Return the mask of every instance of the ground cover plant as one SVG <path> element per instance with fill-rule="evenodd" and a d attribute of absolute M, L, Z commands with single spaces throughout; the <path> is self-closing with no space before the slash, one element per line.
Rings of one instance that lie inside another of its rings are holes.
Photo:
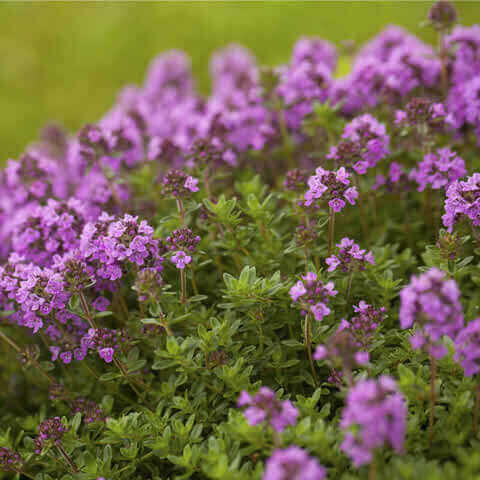
<path fill-rule="evenodd" d="M 223 479 L 304 480 L 330 478 L 480 479 L 480 456 L 478 450 L 480 343 L 480 177 L 477 153 L 480 131 L 480 27 L 461 27 L 453 4 L 439 1 L 430 8 L 425 27 L 436 30 L 439 44 L 431 47 L 399 27 L 390 26 L 356 52 L 349 75 L 339 78 L 334 75 L 338 52 L 332 44 L 317 38 L 300 38 L 288 63 L 276 68 L 259 67 L 250 52 L 236 44 L 217 52 L 211 60 L 212 92 L 207 98 L 196 91 L 187 57 L 177 50 L 154 59 L 142 87 L 128 86 L 108 113 L 72 135 L 50 124 L 17 160 L 10 159 L 0 176 L 0 319 L 1 371 L 0 478 L 112 480 L 117 479 Z"/>

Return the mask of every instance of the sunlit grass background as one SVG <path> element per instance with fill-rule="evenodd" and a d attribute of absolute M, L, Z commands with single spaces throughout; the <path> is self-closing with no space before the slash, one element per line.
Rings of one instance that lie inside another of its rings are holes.
<path fill-rule="evenodd" d="M 390 23 L 403 25 L 429 41 L 434 41 L 434 32 L 420 27 L 431 2 L 281 2 L 242 2 L 110 3 L 0 3 L 0 164 L 10 157 L 16 157 L 37 134 L 39 128 L 48 121 L 57 120 L 72 130 L 89 121 L 95 121 L 113 103 L 120 88 L 128 83 L 141 83 L 150 59 L 160 52 L 172 48 L 184 49 L 192 58 L 193 68 L 202 91 L 208 91 L 208 60 L 212 51 L 231 42 L 240 42 L 252 50 L 262 64 L 272 65 L 287 61 L 293 44 L 300 35 L 318 35 L 337 43 L 348 38 L 361 43 Z M 478 2 L 456 2 L 463 24 L 480 23 L 480 7 Z"/>

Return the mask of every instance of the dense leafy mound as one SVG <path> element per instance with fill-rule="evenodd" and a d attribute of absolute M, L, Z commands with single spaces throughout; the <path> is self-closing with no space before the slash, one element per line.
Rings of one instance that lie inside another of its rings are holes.
<path fill-rule="evenodd" d="M 310 480 L 326 478 L 461 479 L 480 478 L 478 430 L 480 350 L 480 269 L 480 180 L 477 144 L 480 133 L 480 27 L 455 27 L 456 13 L 451 5 L 442 1 L 431 8 L 428 24 L 439 32 L 439 46 L 435 49 L 397 27 L 389 27 L 354 55 L 349 76 L 335 79 L 336 51 L 333 45 L 315 38 L 300 38 L 287 65 L 261 69 L 241 46 L 228 47 L 212 58 L 213 93 L 205 99 L 195 91 L 187 59 L 181 52 L 170 52 L 154 60 L 143 87 L 127 87 L 106 117 L 71 136 L 53 125 L 16 161 L 10 159 L 0 178 L 0 326 L 2 398 L 0 445 L 0 478 L 121 480 L 132 479 L 219 479 Z"/>

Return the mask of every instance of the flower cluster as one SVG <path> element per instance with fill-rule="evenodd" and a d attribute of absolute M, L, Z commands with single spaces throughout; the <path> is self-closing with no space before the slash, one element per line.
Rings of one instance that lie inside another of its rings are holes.
<path fill-rule="evenodd" d="M 374 168 L 379 161 L 383 159 L 390 153 L 389 146 L 390 139 L 386 132 L 386 127 L 369 114 L 364 114 L 354 119 L 347 124 L 342 135 L 342 141 L 336 146 L 332 147 L 327 157 L 335 160 L 342 166 L 351 166 L 357 174 L 365 174 L 368 168 Z"/>
<path fill-rule="evenodd" d="M 72 414 L 81 413 L 83 421 L 88 424 L 98 422 L 105 422 L 105 416 L 100 406 L 95 402 L 91 400 L 81 397 L 79 397 L 72 402 L 71 409 Z"/>
<path fill-rule="evenodd" d="M 95 329 L 91 328 L 88 332 L 82 339 L 81 344 L 85 354 L 89 350 L 94 350 L 98 353 L 99 357 L 107 363 L 111 363 L 114 358 L 115 353 L 120 347 L 124 347 L 128 338 L 126 332 L 122 330 L 116 330 L 104 328 L 99 328 Z"/>
<path fill-rule="evenodd" d="M 14 251 L 29 261 L 33 262 L 40 266 L 48 266 L 55 255 L 62 255 L 69 251 L 76 249 L 79 245 L 79 236 L 88 220 L 86 206 L 80 201 L 73 197 L 66 201 L 60 202 L 50 198 L 45 206 L 35 204 L 23 210 L 18 224 L 13 233 L 12 244 Z"/>
<path fill-rule="evenodd" d="M 328 338 L 325 344 L 317 346 L 313 358 L 316 360 L 323 360 L 327 361 L 331 368 L 335 370 L 342 370 L 347 374 L 347 378 L 350 383 L 354 383 L 350 377 L 353 369 L 358 366 L 363 366 L 369 362 L 369 353 L 362 349 L 352 331 L 343 321 L 337 331 Z"/>
<path fill-rule="evenodd" d="M 245 417 L 250 425 L 254 426 L 260 423 L 265 422 L 277 432 L 281 432 L 289 425 L 295 425 L 299 412 L 289 400 L 281 401 L 277 399 L 274 391 L 266 387 L 261 387 L 257 393 L 252 397 L 247 391 L 242 391 L 237 402 L 238 407 L 247 407 L 244 412 Z"/>
<path fill-rule="evenodd" d="M 378 190 L 383 187 L 387 193 L 405 193 L 411 189 L 411 183 L 409 175 L 404 167 L 400 164 L 396 162 L 392 162 L 389 167 L 388 176 L 381 174 L 376 175 L 375 183 L 372 187 L 372 190 Z"/>
<path fill-rule="evenodd" d="M 405 399 L 399 392 L 393 378 L 386 376 L 382 376 L 377 380 L 361 380 L 349 391 L 340 424 L 341 429 L 345 431 L 345 438 L 340 448 L 351 458 L 356 467 L 370 463 L 376 450 L 385 446 L 390 446 L 398 453 L 402 453 L 406 424 L 407 409 Z"/>
<path fill-rule="evenodd" d="M 64 435 L 69 429 L 64 425 L 59 417 L 51 417 L 41 422 L 38 428 L 38 436 L 34 439 L 35 445 L 35 450 L 37 454 L 40 454 L 45 446 L 50 443 L 56 445 L 60 444 L 62 439 Z"/>
<path fill-rule="evenodd" d="M 412 169 L 410 173 L 410 179 L 414 180 L 418 185 L 418 191 L 422 191 L 429 186 L 433 189 L 447 188 L 453 182 L 466 175 L 465 161 L 457 155 L 447 147 L 447 148 L 438 149 L 436 154 L 432 153 L 425 155 L 424 159 L 419 163 L 417 168 Z"/>
<path fill-rule="evenodd" d="M 103 212 L 97 222 L 88 223 L 83 230 L 80 241 L 80 249 L 86 261 L 95 266 L 95 275 L 103 279 L 114 281 L 121 278 L 126 267 L 132 265 L 142 268 L 154 268 L 161 272 L 163 259 L 159 253 L 159 241 L 153 238 L 153 228 L 144 220 L 139 222 L 137 217 L 126 214 L 121 218 L 116 218 Z"/>
<path fill-rule="evenodd" d="M 334 288 L 333 282 L 329 282 L 325 284 L 319 280 L 317 274 L 313 272 L 308 272 L 290 289 L 289 293 L 294 303 L 298 303 L 302 311 L 302 315 L 306 316 L 310 311 L 317 321 L 321 321 L 325 315 L 329 315 L 331 311 L 327 304 L 329 297 L 335 296 L 338 292 Z"/>
<path fill-rule="evenodd" d="M 371 251 L 366 252 L 366 250 L 362 249 L 351 239 L 347 238 L 343 238 L 337 246 L 339 250 L 336 255 L 332 255 L 326 259 L 326 262 L 329 267 L 327 271 L 332 272 L 339 267 L 344 273 L 348 273 L 356 271 L 365 270 L 367 263 L 374 265 L 375 263 L 373 255 Z"/>
<path fill-rule="evenodd" d="M 179 250 L 185 250 L 190 252 L 194 252 L 197 246 L 200 241 L 200 237 L 193 234 L 192 230 L 186 227 L 182 227 L 182 228 L 174 230 L 171 235 L 168 236 L 165 241 L 167 248 L 172 251 Z"/>
<path fill-rule="evenodd" d="M 477 374 L 480 370 L 480 317 L 468 323 L 469 324 L 462 329 L 455 339 L 455 360 L 461 363 L 466 376 L 472 376 Z"/>
<path fill-rule="evenodd" d="M 442 218 L 444 225 L 451 231 L 454 224 L 463 218 L 469 220 L 477 228 L 480 224 L 480 173 L 475 173 L 464 181 L 458 180 L 452 183 L 447 189 L 445 203 L 445 213 Z"/>
<path fill-rule="evenodd" d="M 358 306 L 354 305 L 353 307 L 355 314 L 349 321 L 342 320 L 340 328 L 343 330 L 348 330 L 352 333 L 356 340 L 358 345 L 366 349 L 369 345 L 372 334 L 376 331 L 383 321 L 383 318 L 386 310 L 385 307 L 376 308 L 362 300 L 359 302 Z"/>
<path fill-rule="evenodd" d="M 321 199 L 327 202 L 332 211 L 339 212 L 344 208 L 346 204 L 345 199 L 354 206 L 356 197 L 358 199 L 358 192 L 355 186 L 350 186 L 350 176 L 343 166 L 336 171 L 328 171 L 319 166 L 315 172 L 315 174 L 308 179 L 308 189 L 304 196 L 306 206 L 310 206 L 316 199 Z"/>
<path fill-rule="evenodd" d="M 453 341 L 463 326 L 463 310 L 459 300 L 460 293 L 455 280 L 447 278 L 445 272 L 433 268 L 419 276 L 412 276 L 410 284 L 403 288 L 400 293 L 401 304 L 399 316 L 401 328 L 411 328 L 415 324 L 419 329 L 411 338 L 411 344 L 414 349 L 425 347 L 430 354 L 437 358 L 441 358 L 446 355 L 447 350 L 440 342 L 443 336 L 449 336 Z"/>
<path fill-rule="evenodd" d="M 181 198 L 190 196 L 191 194 L 199 191 L 198 184 L 198 179 L 188 175 L 184 171 L 171 169 L 165 174 L 162 180 L 163 192 L 165 196 L 172 196 L 175 198 Z"/>
<path fill-rule="evenodd" d="M 326 469 L 314 458 L 310 457 L 306 451 L 296 446 L 291 446 L 285 449 L 276 449 L 266 463 L 265 471 L 261 480 L 323 480 L 326 476 Z"/>
<path fill-rule="evenodd" d="M 23 468 L 24 462 L 19 453 L 16 452 L 6 447 L 0 447 L 0 470 L 8 472 L 13 472 L 20 473 Z"/>

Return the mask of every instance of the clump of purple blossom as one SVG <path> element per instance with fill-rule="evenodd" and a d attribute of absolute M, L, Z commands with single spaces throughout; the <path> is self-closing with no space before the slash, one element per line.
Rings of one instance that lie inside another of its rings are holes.
<path fill-rule="evenodd" d="M 326 469 L 314 458 L 310 457 L 306 451 L 296 446 L 291 446 L 287 448 L 275 450 L 266 463 L 265 470 L 261 480 L 323 480 L 326 476 Z"/>
<path fill-rule="evenodd" d="M 383 307 L 377 308 L 368 304 L 363 300 L 359 302 L 358 306 L 353 305 L 355 315 L 348 320 L 350 321 L 342 320 L 340 327 L 343 330 L 349 330 L 355 338 L 359 346 L 366 349 L 370 343 L 370 339 L 373 334 L 379 327 L 383 321 L 386 309 Z"/>
<path fill-rule="evenodd" d="M 0 469 L 7 472 L 11 472 L 20 473 L 23 468 L 24 462 L 22 458 L 19 453 L 14 451 L 9 448 L 5 447 L 0 447 Z"/>
<path fill-rule="evenodd" d="M 281 401 L 277 398 L 275 392 L 266 387 L 261 387 L 253 397 L 247 391 L 242 391 L 237 402 L 238 407 L 247 407 L 244 411 L 244 415 L 250 425 L 254 426 L 259 424 L 265 422 L 277 432 L 281 432 L 289 425 L 295 425 L 299 412 L 289 400 Z"/>
<path fill-rule="evenodd" d="M 365 114 L 355 118 L 345 126 L 342 136 L 342 141 L 336 146 L 331 147 L 330 153 L 327 157 L 335 160 L 341 165 L 347 167 L 351 166 L 357 174 L 365 174 L 368 168 L 374 168 L 378 162 L 386 157 L 390 152 L 389 145 L 390 139 L 386 132 L 386 127 L 377 121 L 371 114 Z"/>
<path fill-rule="evenodd" d="M 445 214 L 442 216 L 443 224 L 451 231 L 455 223 L 464 218 L 470 222 L 475 227 L 480 226 L 480 173 L 476 173 L 464 180 L 458 180 L 452 183 L 447 189 L 445 203 Z"/>
<path fill-rule="evenodd" d="M 418 185 L 418 191 L 422 191 L 429 186 L 433 189 L 447 188 L 453 182 L 466 175 L 465 161 L 453 152 L 449 147 L 437 149 L 437 153 L 430 153 L 425 155 L 423 160 L 410 173 L 410 179 L 414 180 Z"/>
<path fill-rule="evenodd" d="M 199 191 L 198 183 L 198 179 L 191 176 L 180 170 L 170 169 L 162 179 L 163 193 L 167 196 L 172 196 L 175 198 L 189 197 L 191 194 Z"/>
<path fill-rule="evenodd" d="M 80 242 L 80 249 L 86 261 L 95 266 L 95 275 L 103 279 L 114 281 L 121 278 L 127 266 L 134 265 L 141 268 L 154 268 L 161 272 L 163 259 L 159 252 L 159 241 L 153 238 L 153 228 L 144 220 L 139 222 L 137 217 L 126 214 L 121 218 L 116 218 L 103 212 L 97 222 L 88 223 L 83 230 Z"/>
<path fill-rule="evenodd" d="M 480 370 L 480 318 L 477 318 L 466 325 L 457 336 L 455 340 L 455 353 L 454 357 L 457 362 L 460 362 L 464 370 L 465 376 L 475 376 Z"/>
<path fill-rule="evenodd" d="M 401 328 L 406 329 L 416 325 L 417 331 L 411 338 L 411 344 L 414 349 L 424 348 L 436 358 L 442 358 L 448 352 L 441 342 L 443 336 L 447 336 L 454 340 L 463 326 L 464 320 L 462 306 L 460 302 L 460 292 L 455 280 L 448 278 L 444 272 L 435 267 L 418 276 L 412 276 L 410 283 L 400 291 L 401 302 L 399 316 Z"/>
<path fill-rule="evenodd" d="M 181 228 L 173 231 L 172 234 L 167 237 L 165 241 L 167 248 L 172 251 L 179 250 L 185 250 L 190 252 L 194 252 L 197 246 L 200 241 L 200 237 L 194 234 L 190 229 L 186 227 Z"/>
<path fill-rule="evenodd" d="M 59 417 L 51 417 L 41 422 L 38 428 L 38 436 L 34 439 L 35 445 L 35 450 L 37 454 L 40 454 L 45 446 L 49 443 L 52 443 L 54 445 L 59 445 L 64 435 L 69 429 L 64 425 Z"/>
<path fill-rule="evenodd" d="M 367 263 L 374 265 L 375 263 L 372 252 L 361 248 L 351 239 L 347 238 L 343 238 L 337 246 L 339 250 L 336 255 L 332 255 L 326 259 L 326 262 L 329 267 L 327 271 L 332 272 L 339 268 L 345 273 L 365 270 Z"/>
<path fill-rule="evenodd" d="M 350 186 L 350 176 L 343 166 L 336 171 L 328 171 L 319 166 L 315 172 L 315 174 L 308 179 L 308 189 L 304 197 L 306 206 L 310 206 L 316 200 L 320 199 L 328 203 L 328 206 L 335 212 L 339 212 L 344 208 L 346 204 L 345 200 L 354 206 L 356 197 L 358 199 L 358 192 L 355 186 Z"/>
<path fill-rule="evenodd" d="M 361 380 L 355 386 L 351 388 L 347 396 L 346 405 L 343 411 L 340 427 L 346 434 L 340 447 L 352 460 L 356 468 L 372 462 L 375 451 L 383 447 L 390 446 L 398 453 L 402 453 L 406 426 L 407 407 L 404 397 L 398 390 L 395 382 L 391 377 L 382 376 L 377 380 Z"/>
<path fill-rule="evenodd" d="M 80 397 L 72 401 L 71 407 L 71 411 L 74 416 L 77 413 L 81 413 L 84 422 L 88 424 L 90 423 L 103 422 L 105 421 L 105 416 L 100 406 L 95 402 L 86 398 Z"/>
<path fill-rule="evenodd" d="M 313 272 L 308 272 L 290 289 L 289 293 L 294 303 L 298 303 L 304 317 L 311 312 L 317 321 L 321 321 L 325 315 L 329 315 L 331 311 L 327 304 L 329 297 L 335 296 L 338 292 L 334 288 L 333 282 L 329 282 L 325 284 L 319 280 L 317 274 Z"/>

